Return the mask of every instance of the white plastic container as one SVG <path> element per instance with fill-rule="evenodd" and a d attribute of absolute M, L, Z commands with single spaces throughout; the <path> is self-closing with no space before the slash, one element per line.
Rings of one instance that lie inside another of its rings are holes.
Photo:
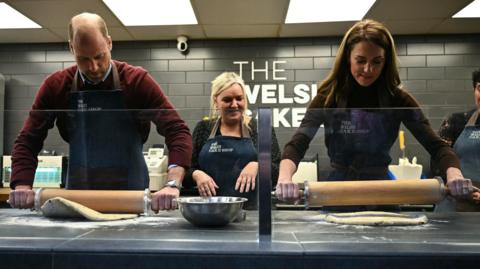
<path fill-rule="evenodd" d="M 412 158 L 412 163 L 408 162 L 408 158 L 403 159 L 399 159 L 399 165 L 389 165 L 389 169 L 391 173 L 395 176 L 396 179 L 421 179 L 422 171 L 423 168 L 422 165 L 416 164 L 416 157 Z"/>

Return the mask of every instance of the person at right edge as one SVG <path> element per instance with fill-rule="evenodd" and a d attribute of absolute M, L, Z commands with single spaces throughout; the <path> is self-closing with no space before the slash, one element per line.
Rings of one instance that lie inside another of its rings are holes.
<path fill-rule="evenodd" d="M 282 200 L 298 199 L 298 185 L 292 182 L 292 177 L 321 124 L 325 127 L 325 141 L 332 168 L 327 180 L 332 181 L 359 180 L 388 180 L 388 166 L 391 161 L 389 152 L 397 137 L 401 122 L 405 125 L 422 145 L 438 163 L 440 168 L 446 173 L 446 182 L 452 196 L 457 197 L 468 197 L 473 191 L 471 180 L 463 178 L 459 160 L 452 149 L 434 132 L 415 99 L 401 87 L 394 42 L 393 37 L 384 25 L 374 20 L 366 19 L 354 24 L 346 33 L 339 47 L 333 68 L 326 79 L 320 84 L 318 93 L 309 106 L 300 126 L 289 142 L 285 146 L 280 167 L 276 196 Z M 354 207 L 338 206 L 326 209 L 334 211 L 357 210 L 400 210 L 394 206 L 360 206 Z"/>
<path fill-rule="evenodd" d="M 439 130 L 439 136 L 443 139 L 453 148 L 460 159 L 461 169 L 465 176 L 472 180 L 472 184 L 476 187 L 480 187 L 480 122 L 478 117 L 480 108 L 480 69 L 476 69 L 472 74 L 472 79 L 474 96 L 476 107 L 468 112 L 454 113 L 444 120 Z M 476 192 L 472 196 L 465 199 L 458 199 L 456 202 L 456 211 L 480 211 L 480 193 Z M 439 171 L 436 171 L 435 174 L 443 174 Z M 436 165 L 431 166 L 436 168 Z"/>

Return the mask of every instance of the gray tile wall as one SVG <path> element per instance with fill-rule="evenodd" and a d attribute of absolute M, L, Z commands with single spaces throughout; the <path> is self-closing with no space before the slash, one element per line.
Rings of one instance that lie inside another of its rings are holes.
<path fill-rule="evenodd" d="M 243 66 L 244 78 L 252 88 L 257 84 L 284 85 L 285 97 L 294 97 L 293 88 L 299 84 L 313 85 L 327 76 L 337 51 L 340 38 L 290 38 L 286 39 L 200 40 L 190 42 L 190 52 L 186 56 L 176 51 L 176 43 L 172 41 L 124 42 L 114 42 L 113 58 L 142 66 L 150 71 L 182 115 L 192 130 L 199 119 L 208 114 L 210 87 L 210 80 L 223 71 L 238 71 L 238 67 L 233 61 L 249 61 L 248 65 Z M 404 86 L 417 98 L 434 128 L 438 129 L 441 120 L 450 113 L 465 110 L 474 105 L 470 79 L 472 70 L 480 67 L 480 37 L 473 35 L 451 35 L 447 36 L 396 36 L 398 53 L 401 66 L 400 71 Z M 50 72 L 75 64 L 66 44 L 0 44 L 0 72 L 5 78 L 5 109 L 4 154 L 10 154 L 14 140 L 25 119 L 39 86 Z M 283 81 L 273 81 L 270 68 L 267 80 L 264 73 L 259 72 L 255 73 L 255 82 L 250 79 L 251 61 L 255 61 L 255 69 L 265 68 L 265 61 L 271 66 L 274 61 L 287 61 L 278 67 L 286 70 L 280 75 L 287 78 Z M 68 145 L 61 140 L 58 132 L 54 127 L 50 132 L 44 147 L 62 153 L 68 153 Z M 417 155 L 421 163 L 428 167 L 428 155 L 407 131 L 407 151 L 409 156 Z M 322 132 L 318 132 L 307 155 L 319 152 L 325 169 L 328 165 Z M 297 108 L 307 106 L 303 104 L 257 104 L 250 105 L 253 109 L 259 105 L 277 107 L 276 113 L 282 114 L 286 108 L 285 119 L 291 123 L 291 107 Z M 295 128 L 278 127 L 276 132 L 282 147 L 289 140 Z M 164 141 L 152 127 L 150 138 L 146 146 Z M 396 146 L 391 150 L 394 160 L 399 154 Z M 259 94 L 257 101 L 262 100 Z"/>

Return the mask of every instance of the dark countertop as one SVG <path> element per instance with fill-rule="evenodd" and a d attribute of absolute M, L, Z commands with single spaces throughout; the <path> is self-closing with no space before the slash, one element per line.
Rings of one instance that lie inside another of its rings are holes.
<path fill-rule="evenodd" d="M 103 268 L 107 266 L 149 268 L 205 268 L 314 268 L 321 264 L 325 268 L 356 268 L 360 267 L 419 268 L 431 267 L 442 268 L 476 265 L 480 258 L 480 236 L 479 232 L 480 213 L 458 213 L 448 214 L 426 213 L 430 221 L 427 225 L 380 227 L 329 224 L 321 220 L 318 211 L 273 211 L 273 234 L 271 243 L 259 244 L 257 237 L 258 211 L 249 211 L 245 221 L 218 228 L 199 228 L 188 223 L 177 211 L 161 213 L 157 215 L 113 222 L 101 222 L 50 220 L 26 210 L 0 209 L 0 268 L 53 268 Z"/>

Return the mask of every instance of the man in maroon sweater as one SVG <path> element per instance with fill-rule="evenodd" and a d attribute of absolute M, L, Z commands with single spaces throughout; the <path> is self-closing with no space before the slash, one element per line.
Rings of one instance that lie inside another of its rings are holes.
<path fill-rule="evenodd" d="M 139 190 L 148 188 L 148 172 L 142 152 L 142 145 L 147 139 L 150 129 L 150 122 L 154 122 L 158 133 L 164 136 L 169 152 L 168 184 L 152 196 L 152 210 L 174 209 L 176 205 L 173 199 L 179 196 L 179 191 L 186 169 L 190 166 L 192 146 L 191 136 L 188 128 L 155 81 L 144 69 L 111 59 L 112 41 L 104 21 L 99 15 L 88 13 L 82 13 L 72 18 L 69 27 L 69 45 L 77 65 L 51 74 L 42 84 L 24 126 L 14 144 L 12 155 L 12 169 L 10 203 L 14 208 L 32 208 L 34 201 L 34 193 L 32 189 L 37 162 L 37 157 L 49 130 L 56 124 L 62 137 L 70 146 L 69 164 L 66 189 L 110 189 Z"/>

